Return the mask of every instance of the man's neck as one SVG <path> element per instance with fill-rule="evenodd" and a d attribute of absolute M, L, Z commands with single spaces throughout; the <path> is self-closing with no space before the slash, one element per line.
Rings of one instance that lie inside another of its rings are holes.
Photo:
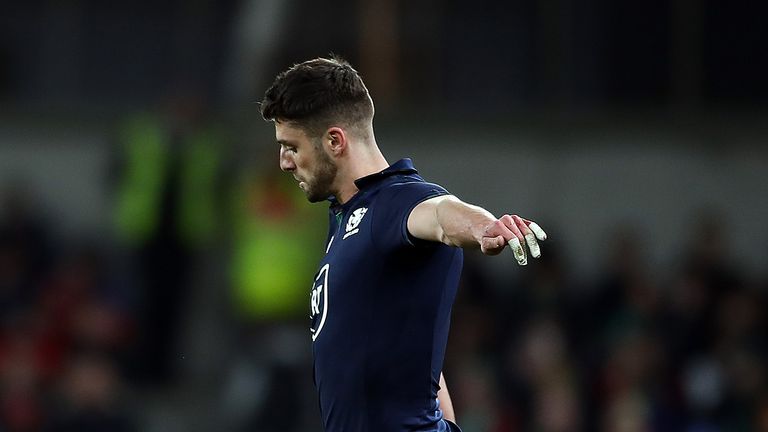
<path fill-rule="evenodd" d="M 340 170 L 338 178 L 340 182 L 339 188 L 336 195 L 336 199 L 342 204 L 350 200 L 358 191 L 354 181 L 363 177 L 380 172 L 387 168 L 389 165 L 375 142 L 365 148 L 360 150 L 354 155 L 350 155 L 349 162 L 344 170 Z"/>

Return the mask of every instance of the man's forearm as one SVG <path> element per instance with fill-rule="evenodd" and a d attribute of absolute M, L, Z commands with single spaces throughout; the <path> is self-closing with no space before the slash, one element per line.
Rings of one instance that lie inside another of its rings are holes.
<path fill-rule="evenodd" d="M 447 245 L 465 248 L 479 248 L 485 227 L 497 220 L 491 213 L 481 207 L 465 203 L 454 197 L 448 197 L 439 202 L 435 208 L 436 216 L 438 223 L 442 230 L 441 241 Z"/>
<path fill-rule="evenodd" d="M 525 265 L 527 261 L 526 246 L 530 248 L 532 257 L 537 258 L 541 255 L 537 240 L 546 240 L 546 233 L 536 224 L 517 215 L 506 214 L 497 218 L 481 207 L 465 203 L 453 196 L 447 195 L 426 200 L 415 207 L 409 215 L 407 224 L 408 232 L 416 238 L 424 240 L 441 242 L 447 245 L 464 248 L 480 248 L 482 253 L 489 255 L 496 255 L 502 252 L 509 244 L 519 265 Z"/>

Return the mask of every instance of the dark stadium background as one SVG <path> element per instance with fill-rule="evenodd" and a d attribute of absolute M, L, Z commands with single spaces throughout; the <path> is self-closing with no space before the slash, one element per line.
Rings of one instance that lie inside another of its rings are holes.
<path fill-rule="evenodd" d="M 297 189 L 279 175 L 272 126 L 261 121 L 256 103 L 274 75 L 293 63 L 332 52 L 346 57 L 362 72 L 377 105 L 377 140 L 390 161 L 410 155 L 425 177 L 498 214 L 511 211 L 537 220 L 550 233 L 541 259 L 519 268 L 510 254 L 489 258 L 468 252 L 444 372 L 465 432 L 668 431 L 768 431 L 768 78 L 768 3 L 759 1 L 455 0 L 368 1 L 228 0 L 146 1 L 26 0 L 0 6 L 0 431 L 318 431 L 319 414 L 311 381 L 307 311 L 309 283 L 326 224 L 322 208 L 306 205 Z"/>

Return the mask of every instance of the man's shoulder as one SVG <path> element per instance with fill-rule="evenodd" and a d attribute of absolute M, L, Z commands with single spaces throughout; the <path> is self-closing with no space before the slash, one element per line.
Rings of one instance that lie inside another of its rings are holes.
<path fill-rule="evenodd" d="M 438 184 L 426 180 L 418 174 L 401 174 L 393 176 L 381 183 L 378 189 L 378 193 L 384 192 L 391 193 L 397 193 L 410 190 L 431 189 L 429 188 L 435 189 L 436 188 L 444 190 L 445 188 Z"/>
<path fill-rule="evenodd" d="M 387 218 L 392 217 L 401 212 L 408 212 L 419 203 L 428 199 L 439 196 L 451 194 L 445 188 L 440 185 L 426 181 L 421 177 L 417 175 L 397 175 L 380 184 L 376 191 L 371 194 L 368 200 L 372 207 L 377 209 L 376 213 L 385 215 Z"/>

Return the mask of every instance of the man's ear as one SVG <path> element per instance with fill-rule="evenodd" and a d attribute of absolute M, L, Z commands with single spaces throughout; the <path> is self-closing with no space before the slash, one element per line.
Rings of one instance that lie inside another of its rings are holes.
<path fill-rule="evenodd" d="M 331 155 L 339 156 L 347 150 L 348 142 L 348 138 L 344 130 L 339 127 L 331 127 L 326 132 L 323 138 Z"/>

